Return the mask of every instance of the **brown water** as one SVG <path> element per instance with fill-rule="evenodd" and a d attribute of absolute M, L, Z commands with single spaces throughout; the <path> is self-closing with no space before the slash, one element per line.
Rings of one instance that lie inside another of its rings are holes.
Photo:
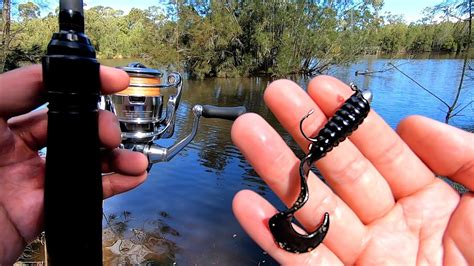
<path fill-rule="evenodd" d="M 232 143 L 230 137 L 231 122 L 215 119 L 202 119 L 198 134 L 193 142 L 170 162 L 157 164 L 153 167 L 146 183 L 137 189 L 104 201 L 104 243 L 106 260 L 109 264 L 141 262 L 145 261 L 166 265 L 176 264 L 181 265 L 240 265 L 277 264 L 248 237 L 236 221 L 231 210 L 232 197 L 241 189 L 252 189 L 280 208 L 282 204 L 260 179 Z M 419 114 L 444 121 L 444 106 L 401 74 L 394 70 L 370 76 L 354 76 L 356 70 L 373 70 L 386 68 L 389 60 L 370 58 L 348 67 L 334 69 L 330 73 L 347 82 L 354 81 L 361 86 L 371 88 L 374 93 L 373 107 L 393 128 L 403 118 L 412 114 Z M 196 104 L 210 104 L 224 106 L 245 105 L 250 112 L 258 113 L 273 125 L 294 150 L 298 150 L 291 138 L 279 125 L 271 113 L 264 105 L 262 95 L 270 80 L 264 78 L 212 79 L 200 81 L 185 80 L 183 98 L 178 112 L 176 132 L 172 139 L 159 141 L 161 145 L 168 146 L 190 132 L 192 123 L 191 107 Z M 392 61 L 445 101 L 452 102 L 457 86 L 462 63 L 460 59 L 428 59 L 397 59 Z M 474 105 L 463 109 L 460 116 L 453 119 L 451 124 L 468 129 L 474 129 Z M 472 70 L 466 80 L 461 103 L 466 104 L 474 99 L 473 78 L 474 74 Z M 110 65 L 124 65 L 124 61 L 117 62 L 103 61 Z M 300 78 L 296 80 L 304 87 L 308 80 Z"/>

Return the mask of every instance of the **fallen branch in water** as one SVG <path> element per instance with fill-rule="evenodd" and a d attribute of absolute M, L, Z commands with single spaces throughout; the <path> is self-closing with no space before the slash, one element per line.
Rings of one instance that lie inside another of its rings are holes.
<path fill-rule="evenodd" d="M 371 71 L 367 69 L 368 70 L 362 71 L 356 70 L 355 72 L 355 76 L 362 75 L 371 75 L 377 73 L 383 73 L 394 69 L 395 68 L 395 64 L 394 66 L 391 62 L 387 64 L 393 66 L 391 67 L 380 70 L 375 70 Z M 405 64 L 409 62 L 404 62 L 404 63 L 397 65 L 400 66 Z"/>
<path fill-rule="evenodd" d="M 396 66 L 392 63 L 389 63 L 392 67 L 398 71 L 403 75 L 409 79 L 421 88 L 434 97 L 444 104 L 445 106 L 449 108 L 450 106 L 449 104 L 435 94 L 425 87 L 418 82 L 413 78 L 401 70 Z"/>

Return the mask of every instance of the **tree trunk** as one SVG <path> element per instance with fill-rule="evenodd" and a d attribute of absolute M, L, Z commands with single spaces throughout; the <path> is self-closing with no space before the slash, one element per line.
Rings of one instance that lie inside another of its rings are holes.
<path fill-rule="evenodd" d="M 10 42 L 11 36 L 10 34 L 11 20 L 10 12 L 11 8 L 11 0 L 4 0 L 3 2 L 2 17 L 2 29 L 1 27 L 2 32 L 0 57 L 0 74 L 4 71 L 6 59 Z"/>
<path fill-rule="evenodd" d="M 453 111 L 459 106 L 457 106 L 463 86 L 464 78 L 468 63 L 472 37 L 472 3 L 470 0 L 469 5 L 469 17 L 467 23 L 468 29 L 467 40 L 467 46 L 464 57 L 464 61 L 462 70 L 461 74 L 461 78 L 457 90 L 455 98 L 451 106 L 449 106 L 445 119 L 445 123 L 449 124 L 449 120 L 456 115 L 457 115 L 457 113 L 453 114 Z M 461 110 L 464 109 L 463 107 Z"/>

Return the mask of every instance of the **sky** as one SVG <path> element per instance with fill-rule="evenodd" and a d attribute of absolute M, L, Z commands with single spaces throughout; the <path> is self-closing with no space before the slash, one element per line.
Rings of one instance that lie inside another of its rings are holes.
<path fill-rule="evenodd" d="M 381 12 L 390 12 L 393 14 L 399 14 L 404 15 L 405 20 L 408 22 L 414 22 L 421 18 L 423 9 L 427 7 L 433 6 L 443 1 L 439 0 L 384 0 L 384 6 Z"/>
<path fill-rule="evenodd" d="M 421 18 L 423 9 L 429 6 L 433 6 L 443 1 L 441 0 L 384 0 L 385 3 L 381 13 L 387 12 L 391 12 L 393 14 L 403 15 L 407 22 L 414 22 Z M 145 9 L 150 6 L 156 5 L 160 5 L 162 1 L 156 0 L 84 0 L 84 3 L 88 6 L 85 8 L 88 8 L 99 5 L 111 7 L 115 9 L 119 9 L 127 12 L 134 7 L 141 9 Z M 19 2 L 26 2 L 29 0 L 22 0 Z M 50 0 L 45 2 L 54 2 L 56 1 Z M 52 9 L 53 9 L 57 6 L 55 5 Z"/>
<path fill-rule="evenodd" d="M 122 10 L 126 12 L 130 11 L 131 8 L 135 8 L 144 9 L 148 8 L 150 6 L 159 6 L 162 1 L 154 0 L 83 0 L 87 7 L 98 6 L 96 5 L 108 6 L 113 8 Z"/>

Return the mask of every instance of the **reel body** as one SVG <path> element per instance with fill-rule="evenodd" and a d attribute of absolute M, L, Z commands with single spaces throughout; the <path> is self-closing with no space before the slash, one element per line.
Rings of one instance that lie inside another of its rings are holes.
<path fill-rule="evenodd" d="M 103 108 L 112 111 L 118 118 L 122 132 L 122 137 L 124 144 L 131 143 L 139 143 L 149 142 L 161 138 L 168 138 L 172 136 L 174 132 L 175 116 L 181 96 L 182 90 L 182 79 L 180 74 L 175 72 L 169 73 L 167 83 L 161 83 L 163 73 L 155 69 L 147 68 L 142 64 L 138 63 L 133 63 L 125 67 L 120 67 L 130 75 L 130 82 L 129 87 L 120 92 L 103 98 Z M 176 93 L 170 96 L 167 103 L 167 108 L 163 112 L 164 96 L 160 93 L 164 89 L 175 89 Z"/>
<path fill-rule="evenodd" d="M 130 75 L 130 83 L 128 88 L 113 95 L 102 96 L 100 107 L 113 112 L 118 118 L 122 132 L 122 142 L 121 147 L 127 149 L 144 153 L 149 159 L 149 170 L 154 163 L 168 161 L 172 158 L 191 142 L 197 133 L 201 116 L 209 118 L 218 118 L 230 120 L 234 120 L 240 115 L 246 112 L 245 107 L 221 107 L 206 105 L 195 105 L 192 110 L 194 117 L 192 130 L 186 137 L 169 147 L 163 147 L 153 142 L 156 140 L 169 138 L 173 136 L 175 128 L 176 114 L 181 99 L 182 89 L 182 76 L 176 72 L 168 73 L 166 83 L 162 83 L 163 73 L 156 69 L 148 68 L 140 63 L 132 63 L 125 67 L 119 67 Z M 175 90 L 174 94 L 170 93 L 165 106 L 164 90 Z"/>

